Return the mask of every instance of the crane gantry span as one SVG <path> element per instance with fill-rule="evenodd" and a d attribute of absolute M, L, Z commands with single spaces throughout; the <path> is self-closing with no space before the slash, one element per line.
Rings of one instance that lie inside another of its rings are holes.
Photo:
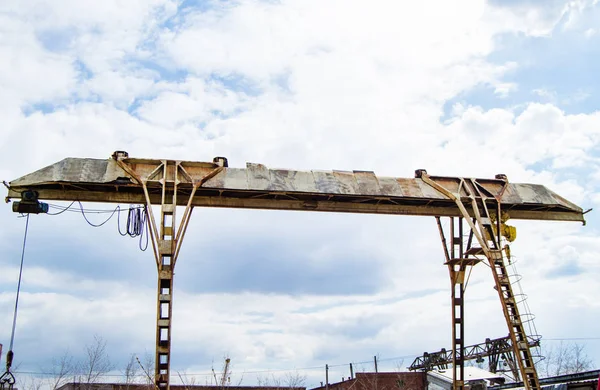
<path fill-rule="evenodd" d="M 454 389 L 462 390 L 464 383 L 464 297 L 465 275 L 469 268 L 484 260 L 490 266 L 523 382 L 528 390 L 541 390 L 528 340 L 506 269 L 508 247 L 503 243 L 514 238 L 514 229 L 504 224 L 507 219 L 574 221 L 585 223 L 582 209 L 541 185 L 509 183 L 505 175 L 498 175 L 493 179 L 430 176 L 425 170 L 417 170 L 414 178 L 380 177 L 369 171 L 302 171 L 269 169 L 263 165 L 248 163 L 245 169 L 228 167 L 227 158 L 215 157 L 212 162 L 195 162 L 174 160 L 130 158 L 127 152 L 117 151 L 108 159 L 68 158 L 10 182 L 7 199 L 22 199 L 26 202 L 45 200 L 105 202 L 147 205 L 151 239 L 158 272 L 155 369 L 155 384 L 159 390 L 169 390 L 173 291 L 173 273 L 188 224 L 194 207 L 213 207 L 429 216 L 436 217 L 451 282 L 453 370 Z M 160 216 L 156 220 L 151 205 L 160 206 Z M 178 223 L 176 212 L 178 206 L 184 206 L 183 214 Z M 444 229 L 440 218 L 449 218 L 449 229 Z M 15 211 L 23 211 L 13 205 Z"/>

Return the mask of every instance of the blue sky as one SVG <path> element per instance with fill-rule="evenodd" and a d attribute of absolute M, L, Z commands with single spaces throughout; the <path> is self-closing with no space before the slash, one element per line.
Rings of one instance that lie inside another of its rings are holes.
<path fill-rule="evenodd" d="M 410 2 L 378 1 L 366 8 L 361 2 L 302 0 L 76 2 L 30 0 L 0 4 L 0 179 L 9 181 L 69 156 L 107 158 L 115 150 L 127 150 L 131 156 L 206 161 L 224 155 L 235 168 L 254 161 L 274 168 L 371 170 L 380 175 L 411 177 L 419 167 L 440 175 L 490 177 L 502 171 L 511 181 L 541 183 L 585 208 L 599 208 L 600 146 L 599 80 L 600 6 L 596 1 L 468 1 L 457 4 L 442 1 Z M 195 373 L 202 384 L 212 364 L 228 354 L 247 385 L 255 382 L 258 375 L 282 374 L 307 367 L 334 366 L 333 377 L 346 375 L 346 363 L 369 361 L 377 353 L 388 371 L 410 363 L 416 354 L 450 346 L 449 286 L 433 219 L 210 209 L 195 211 L 177 268 L 174 311 L 173 371 Z M 75 212 L 54 216 L 32 216 L 15 350 L 21 371 L 43 373 L 66 347 L 78 358 L 95 333 L 103 336 L 116 367 L 110 380 L 118 380 L 129 354 L 143 355 L 154 348 L 155 270 L 151 253 L 139 251 L 136 240 L 119 237 L 114 219 L 102 228 L 92 228 Z M 600 315 L 598 216 L 593 210 L 585 227 L 566 223 L 515 222 L 520 233 L 513 249 L 539 332 L 547 339 L 579 338 L 596 367 L 600 364 L 597 325 Z M 0 342 L 7 346 L 24 220 L 1 207 L 0 250 Z M 468 296 L 467 343 L 475 343 L 507 334 L 489 274 L 476 268 Z M 308 385 L 322 381 L 322 369 L 304 369 Z M 90 208 L 111 208 L 101 204 L 85 204 Z"/>

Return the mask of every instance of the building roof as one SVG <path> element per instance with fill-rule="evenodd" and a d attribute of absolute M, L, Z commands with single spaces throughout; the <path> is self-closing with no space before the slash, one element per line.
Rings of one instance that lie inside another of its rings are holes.
<path fill-rule="evenodd" d="M 502 380 L 506 378 L 497 373 L 493 373 L 489 371 L 476 367 L 467 366 L 469 367 L 464 367 L 465 381 L 474 380 Z M 452 369 L 443 369 L 439 370 L 433 370 L 428 373 L 437 376 L 444 379 L 448 379 L 451 383 L 453 378 L 453 373 Z"/>
<path fill-rule="evenodd" d="M 383 390 L 391 390 L 400 388 L 404 390 L 425 390 L 426 386 L 425 373 L 421 372 L 381 372 L 377 373 L 356 373 L 355 378 L 350 379 L 335 383 L 331 383 L 327 386 L 324 385 L 311 390 L 324 390 L 327 388 L 331 390 L 372 390 L 376 389 Z"/>
<path fill-rule="evenodd" d="M 464 367 L 465 382 L 472 381 L 482 380 L 486 380 L 492 382 L 504 382 L 505 378 L 501 375 L 484 370 L 477 367 Z M 433 370 L 428 372 L 428 374 L 441 380 L 449 383 L 453 383 L 453 371 L 450 367 L 450 369 Z"/>

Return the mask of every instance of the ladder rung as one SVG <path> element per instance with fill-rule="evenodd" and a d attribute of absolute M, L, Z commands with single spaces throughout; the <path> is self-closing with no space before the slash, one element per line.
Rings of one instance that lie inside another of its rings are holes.
<path fill-rule="evenodd" d="M 518 348 L 521 350 L 528 350 L 528 344 L 524 342 L 519 342 L 518 344 Z"/>
<path fill-rule="evenodd" d="M 166 302 L 170 302 L 171 298 L 170 294 L 160 294 L 159 296 L 159 300 L 161 303 Z"/>
<path fill-rule="evenodd" d="M 169 353 L 169 349 L 167 345 L 166 347 L 164 346 L 158 345 L 157 348 L 157 352 L 164 354 L 168 354 Z"/>
<path fill-rule="evenodd" d="M 172 254 L 172 240 L 162 240 L 158 239 L 159 247 L 159 252 L 161 255 Z"/>
<path fill-rule="evenodd" d="M 169 325 L 169 319 L 160 319 L 157 321 L 157 325 L 161 327 L 168 327 Z"/>

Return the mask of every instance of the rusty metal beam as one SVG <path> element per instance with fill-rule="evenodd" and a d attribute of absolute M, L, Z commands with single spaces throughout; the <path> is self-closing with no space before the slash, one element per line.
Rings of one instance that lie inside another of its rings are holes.
<path fill-rule="evenodd" d="M 264 193 L 258 195 L 270 196 L 272 198 L 229 197 L 204 195 L 200 188 L 192 200 L 191 205 L 197 207 L 236 208 L 271 210 L 310 211 L 348 213 L 401 215 L 414 216 L 434 216 L 457 217 L 462 216 L 459 209 L 453 206 L 454 202 L 432 206 L 425 204 L 390 204 L 376 203 L 379 199 L 371 198 L 366 198 L 364 203 L 355 203 L 332 200 L 296 200 L 274 197 L 278 194 Z M 43 200 L 66 201 L 78 200 L 84 202 L 120 203 L 133 204 L 145 204 L 146 200 L 143 193 L 123 192 L 105 192 L 91 190 L 87 191 L 78 189 L 47 189 L 42 186 L 30 186 L 39 193 L 39 199 Z M 512 219 L 584 222 L 582 213 L 567 212 L 557 209 L 537 210 L 525 210 L 514 208 L 507 212 Z M 8 192 L 7 199 L 19 199 L 25 187 L 12 187 Z M 150 194 L 150 199 L 153 205 L 160 205 L 161 194 Z M 178 206 L 187 206 L 187 200 L 178 199 Z M 467 207 L 468 212 L 472 216 L 472 210 Z"/>
<path fill-rule="evenodd" d="M 366 171 L 302 171 L 270 169 L 260 164 L 248 164 L 245 169 L 227 167 L 227 163 L 189 162 L 184 161 L 139 159 L 128 158 L 126 153 L 115 153 L 114 157 L 106 160 L 69 158 L 10 182 L 7 199 L 19 198 L 24 190 L 38 190 L 39 199 L 52 200 L 128 203 L 146 203 L 142 180 L 147 188 L 150 202 L 155 205 L 161 205 L 162 186 L 157 175 L 156 167 L 164 161 L 171 165 L 178 164 L 183 171 L 176 191 L 177 205 L 186 206 L 188 196 L 194 188 L 193 183 L 201 182 L 191 200 L 190 206 L 360 213 L 426 216 L 464 216 L 452 197 L 427 183 L 419 169 L 415 178 L 382 177 Z M 496 179 L 479 179 L 475 180 L 484 191 L 501 203 L 502 209 L 514 219 L 573 221 L 584 222 L 582 209 L 541 185 L 510 183 L 500 174 Z M 461 188 L 462 178 L 456 177 L 430 177 L 460 198 L 469 196 L 465 188 Z M 468 201 L 464 203 L 468 214 L 475 217 Z"/>

